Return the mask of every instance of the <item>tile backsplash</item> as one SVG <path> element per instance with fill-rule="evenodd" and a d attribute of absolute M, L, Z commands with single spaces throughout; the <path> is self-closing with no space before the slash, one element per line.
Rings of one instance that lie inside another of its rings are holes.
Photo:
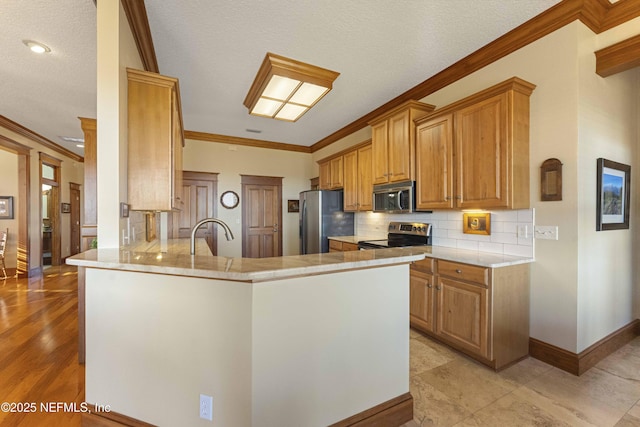
<path fill-rule="evenodd" d="M 505 210 L 491 211 L 491 235 L 463 234 L 463 212 L 457 211 L 435 211 L 431 213 L 397 214 L 390 214 L 367 212 L 355 214 L 356 235 L 373 238 L 382 238 L 386 237 L 389 221 L 406 221 L 432 223 L 432 242 L 433 246 L 439 246 L 511 255 L 526 256 L 534 257 L 534 245 L 533 232 L 535 221 L 535 214 L 534 209 L 525 209 L 521 210 Z M 524 232 L 526 227 L 526 237 Z"/>

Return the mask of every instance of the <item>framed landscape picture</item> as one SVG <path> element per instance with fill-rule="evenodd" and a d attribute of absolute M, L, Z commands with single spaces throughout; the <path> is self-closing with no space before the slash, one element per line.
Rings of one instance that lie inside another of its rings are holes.
<path fill-rule="evenodd" d="M 597 158 L 597 209 L 596 230 L 599 231 L 621 229 L 629 229 L 630 191 L 630 166 L 602 158 Z"/>
<path fill-rule="evenodd" d="M 0 219 L 13 219 L 14 215 L 13 210 L 13 196 L 0 196 Z"/>

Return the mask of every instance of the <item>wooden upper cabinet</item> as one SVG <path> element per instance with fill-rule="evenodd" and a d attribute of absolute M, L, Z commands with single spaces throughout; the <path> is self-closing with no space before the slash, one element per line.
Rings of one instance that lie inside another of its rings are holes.
<path fill-rule="evenodd" d="M 372 198 L 373 186 L 371 178 L 371 143 L 364 145 L 347 152 L 343 155 L 344 163 L 344 211 L 365 211 L 372 210 Z"/>
<path fill-rule="evenodd" d="M 329 189 L 338 189 L 343 188 L 344 183 L 343 160 L 343 156 L 332 158 L 318 162 L 319 166 L 319 188 L 324 190 Z"/>
<path fill-rule="evenodd" d="M 331 189 L 336 189 L 343 188 L 344 182 L 343 159 L 342 155 L 341 157 L 334 158 L 330 160 L 331 168 Z"/>
<path fill-rule="evenodd" d="M 454 207 L 453 184 L 453 114 L 446 114 L 428 120 L 416 127 L 416 180 L 417 184 L 416 195 L 416 209 L 437 209 L 450 208 Z"/>
<path fill-rule="evenodd" d="M 414 165 L 415 159 L 415 127 L 414 120 L 419 118 L 433 111 L 435 106 L 414 101 L 408 101 L 370 122 L 372 128 L 373 184 L 381 184 L 415 179 Z"/>
<path fill-rule="evenodd" d="M 488 208 L 529 209 L 529 98 L 535 85 L 515 77 L 504 82 L 436 111 L 433 115 L 416 120 L 417 150 L 416 160 L 417 168 L 417 209 L 458 208 L 463 209 Z"/>
<path fill-rule="evenodd" d="M 344 211 L 358 211 L 358 151 L 354 150 L 344 154 L 343 158 L 344 160 Z"/>
<path fill-rule="evenodd" d="M 372 166 L 372 146 L 370 143 L 358 149 L 358 187 L 357 191 L 358 195 L 358 211 L 371 211 L 373 208 L 373 201 L 372 197 L 373 193 Z"/>
<path fill-rule="evenodd" d="M 331 188 L 331 165 L 330 161 L 325 161 L 323 162 L 319 162 L 319 189 L 323 190 Z"/>
<path fill-rule="evenodd" d="M 181 208 L 182 156 L 184 141 L 178 80 L 154 73 L 127 68 L 128 82 L 128 202 L 132 210 L 157 211 L 170 211 Z"/>

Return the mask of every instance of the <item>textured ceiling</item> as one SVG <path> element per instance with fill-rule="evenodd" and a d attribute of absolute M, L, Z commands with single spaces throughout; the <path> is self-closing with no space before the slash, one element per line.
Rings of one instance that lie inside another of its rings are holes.
<path fill-rule="evenodd" d="M 96 118 L 96 9 L 92 0 L 0 0 L 0 114 L 68 149 L 82 155 L 83 150 L 77 148 L 74 143 L 65 143 L 59 136 L 83 137 L 78 116 Z M 39 55 L 33 53 L 22 43 L 24 39 L 34 40 L 45 44 L 51 49 L 51 53 Z"/>
<path fill-rule="evenodd" d="M 185 128 L 189 130 L 309 146 L 402 93 L 557 3 L 560 0 L 350 0 L 232 0 L 146 0 L 146 6 L 161 74 L 179 77 Z M 0 100 L 0 113 L 61 145 L 78 153 L 83 151 L 60 140 L 59 136 L 82 136 L 77 116 L 96 117 L 96 39 L 95 35 L 96 9 L 92 0 L 2 0 L 0 4 Z M 297 122 L 291 123 L 250 116 L 242 103 L 267 51 L 340 72 L 332 91 Z M 47 44 L 52 50 L 51 54 L 36 56 L 22 44 L 22 39 L 32 39 Z M 262 130 L 261 134 L 249 133 L 245 129 Z"/>

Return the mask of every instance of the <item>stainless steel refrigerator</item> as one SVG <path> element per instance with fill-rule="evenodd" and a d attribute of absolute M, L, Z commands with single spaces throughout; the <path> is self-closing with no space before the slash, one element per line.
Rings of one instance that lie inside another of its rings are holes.
<path fill-rule="evenodd" d="M 308 254 L 329 252 L 327 236 L 339 236 L 354 235 L 354 213 L 343 211 L 343 192 L 328 190 L 308 190 L 300 193 L 299 207 L 300 211 L 300 230 L 301 254 Z"/>

